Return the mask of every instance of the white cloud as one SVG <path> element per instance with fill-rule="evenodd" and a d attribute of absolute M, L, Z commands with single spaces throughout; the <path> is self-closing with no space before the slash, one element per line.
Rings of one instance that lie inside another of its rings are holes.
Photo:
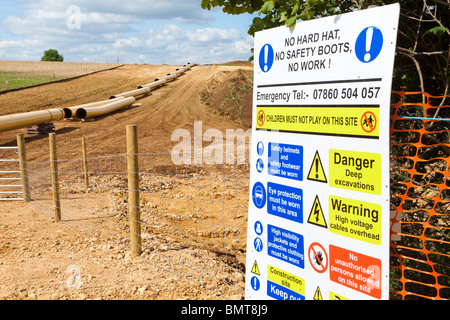
<path fill-rule="evenodd" d="M 66 61 L 116 61 L 119 56 L 122 63 L 160 63 L 179 64 L 188 61 L 202 63 L 221 62 L 229 60 L 247 59 L 250 54 L 250 49 L 253 45 L 253 39 L 245 33 L 234 28 L 218 28 L 210 26 L 214 18 L 201 8 L 199 0 L 136 0 L 132 1 L 114 0 L 106 1 L 84 0 L 77 1 L 75 6 L 73 0 L 45 0 L 33 1 L 25 0 L 21 2 L 27 9 L 19 15 L 6 17 L 0 20 L 0 27 L 22 40 L 12 41 L 0 41 L 0 59 L 5 59 L 38 60 L 47 48 L 56 48 L 65 57 Z"/>
<path fill-rule="evenodd" d="M 30 60 L 30 56 L 35 56 L 40 58 L 44 52 L 39 49 L 43 44 L 39 40 L 27 39 L 22 41 L 10 40 L 4 40 L 0 41 L 0 60 Z"/>
<path fill-rule="evenodd" d="M 52 11 L 65 12 L 68 7 L 72 5 L 79 7 L 81 12 L 84 13 L 111 14 L 127 16 L 131 16 L 138 19 L 154 19 L 161 20 L 174 19 L 191 23 L 204 24 L 213 20 L 213 18 L 206 11 L 201 8 L 200 0 L 134 0 L 130 1 L 118 0 L 110 0 L 106 1 L 100 0 L 80 0 L 76 1 L 70 0 L 25 0 L 26 7 L 33 11 L 41 10 L 46 11 Z"/>
<path fill-rule="evenodd" d="M 247 59 L 250 54 L 250 50 L 253 44 L 253 40 L 250 36 L 242 37 L 237 29 L 219 29 L 215 28 L 195 29 L 182 29 L 175 25 L 165 25 L 158 29 L 152 29 L 143 33 L 141 38 L 125 38 L 116 40 L 114 47 L 125 52 L 136 51 L 136 55 L 144 55 L 150 58 L 160 56 L 164 56 L 165 61 L 179 61 L 183 56 L 200 63 L 210 63 L 216 61 L 221 61 L 243 59 Z"/>
<path fill-rule="evenodd" d="M 225 29 L 210 28 L 206 28 L 202 29 L 189 30 L 186 35 L 189 41 L 208 42 L 222 40 L 233 40 L 240 37 L 239 31 L 235 29 Z"/>

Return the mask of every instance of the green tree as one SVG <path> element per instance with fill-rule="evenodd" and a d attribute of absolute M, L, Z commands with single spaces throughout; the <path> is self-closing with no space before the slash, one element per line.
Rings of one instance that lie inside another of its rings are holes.
<path fill-rule="evenodd" d="M 41 61 L 57 61 L 62 62 L 64 61 L 64 57 L 58 53 L 59 52 L 55 49 L 49 49 L 45 51 L 44 50 L 44 54 L 41 58 Z"/>
<path fill-rule="evenodd" d="M 293 27 L 299 21 L 307 20 L 365 9 L 371 6 L 377 6 L 395 3 L 400 3 L 401 11 L 397 44 L 397 52 L 394 70 L 393 89 L 398 90 L 425 91 L 433 95 L 448 95 L 449 91 L 450 73 L 449 75 L 450 59 L 449 47 L 450 43 L 450 4 L 448 0 L 202 0 L 201 4 L 203 9 L 209 10 L 215 7 L 221 7 L 223 12 L 231 14 L 258 13 L 258 17 L 254 18 L 247 32 L 252 36 L 258 31 L 280 26 Z M 446 101 L 442 98 L 441 105 Z"/>
<path fill-rule="evenodd" d="M 397 40 L 397 56 L 395 62 L 393 85 L 397 88 L 414 91 L 419 89 L 434 95 L 446 95 L 450 94 L 449 89 L 450 76 L 449 72 L 450 62 L 450 32 L 448 28 L 450 25 L 450 3 L 439 0 L 402 0 L 389 2 L 400 2 L 401 8 L 401 14 L 399 24 L 399 30 Z M 441 105 L 445 104 L 445 99 L 442 99 Z"/>

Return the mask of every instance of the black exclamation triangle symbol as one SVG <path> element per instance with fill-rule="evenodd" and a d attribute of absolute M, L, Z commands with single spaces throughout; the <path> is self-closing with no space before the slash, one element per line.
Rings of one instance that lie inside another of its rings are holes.
<path fill-rule="evenodd" d="M 316 172 L 315 176 L 317 180 L 319 177 L 318 171 L 319 167 L 318 169 L 319 164 L 319 160 L 316 156 L 315 161 Z"/>
<path fill-rule="evenodd" d="M 309 172 L 306 179 L 319 182 L 327 183 L 327 179 L 324 170 L 318 151 L 316 151 L 316 153 L 310 167 Z"/>

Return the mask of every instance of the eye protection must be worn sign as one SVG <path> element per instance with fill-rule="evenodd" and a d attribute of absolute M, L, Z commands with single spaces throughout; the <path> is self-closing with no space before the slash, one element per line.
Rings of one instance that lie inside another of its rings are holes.
<path fill-rule="evenodd" d="M 251 167 L 249 199 L 247 251 L 246 299 L 332 299 L 389 299 L 389 114 L 391 85 L 400 7 L 394 4 L 304 22 L 298 21 L 294 28 L 279 27 L 255 33 L 255 51 Z"/>

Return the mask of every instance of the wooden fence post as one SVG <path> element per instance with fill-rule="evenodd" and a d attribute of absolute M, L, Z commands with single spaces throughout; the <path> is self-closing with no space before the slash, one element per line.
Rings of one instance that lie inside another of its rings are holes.
<path fill-rule="evenodd" d="M 85 137 L 82 137 L 82 155 L 83 161 L 84 177 L 86 188 L 89 188 L 89 176 L 88 167 L 87 154 L 87 150 L 86 141 Z"/>
<path fill-rule="evenodd" d="M 26 151 L 24 135 L 23 133 L 19 133 L 18 135 L 17 133 L 17 142 L 19 158 L 20 169 L 23 194 L 23 198 L 25 202 L 29 202 L 31 200 L 29 190 L 29 184 L 27 167 L 26 158 Z"/>
<path fill-rule="evenodd" d="M 127 161 L 128 183 L 128 197 L 129 209 L 130 237 L 131 241 L 132 257 L 138 256 L 142 253 L 141 242 L 140 217 L 139 198 L 139 176 L 138 153 L 137 125 L 129 125 L 126 127 L 127 149 Z"/>
<path fill-rule="evenodd" d="M 59 193 L 58 172 L 57 160 L 56 137 L 56 133 L 50 133 L 49 136 L 50 150 L 51 172 L 52 184 L 53 200 L 54 204 L 55 216 L 56 221 L 60 221 L 61 219 L 60 195 Z"/>

